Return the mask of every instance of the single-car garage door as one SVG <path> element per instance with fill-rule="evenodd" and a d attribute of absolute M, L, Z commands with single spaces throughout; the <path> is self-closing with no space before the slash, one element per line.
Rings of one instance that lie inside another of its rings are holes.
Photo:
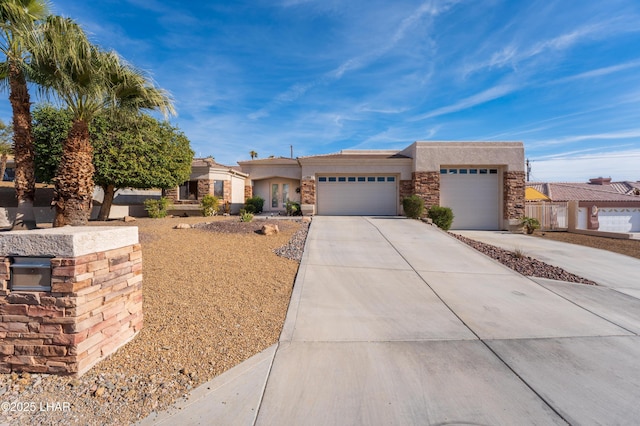
<path fill-rule="evenodd" d="M 397 215 L 398 199 L 397 180 L 396 176 L 358 175 L 347 176 L 327 175 L 317 177 L 317 195 L 316 199 L 318 215 Z"/>
<path fill-rule="evenodd" d="M 440 172 L 440 206 L 452 208 L 454 218 L 451 229 L 464 229 L 495 230 L 499 229 L 500 207 L 500 182 L 498 169 L 492 168 L 442 168 Z"/>

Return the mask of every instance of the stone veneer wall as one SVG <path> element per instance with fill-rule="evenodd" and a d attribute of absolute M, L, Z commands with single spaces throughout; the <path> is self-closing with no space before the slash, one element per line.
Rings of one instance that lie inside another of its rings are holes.
<path fill-rule="evenodd" d="M 52 278 L 51 291 L 13 291 L 8 288 L 10 276 L 10 258 L 5 250 L 0 250 L 0 271 L 0 373 L 21 372 L 81 375 L 129 341 L 139 332 L 143 324 L 142 297 L 142 255 L 140 243 L 118 248 L 75 256 L 61 256 L 52 259 Z M 134 236 L 137 242 L 137 228 Z"/>
<path fill-rule="evenodd" d="M 244 197 L 245 201 L 248 199 L 253 197 L 253 187 L 250 185 L 245 185 L 244 188 Z"/>
<path fill-rule="evenodd" d="M 303 177 L 301 180 L 300 200 L 302 213 L 305 215 L 312 215 L 316 213 L 316 183 L 314 177 Z"/>
<path fill-rule="evenodd" d="M 209 194 L 213 195 L 214 181 L 212 180 L 198 180 L 197 183 L 197 202 L 201 202 L 204 197 L 204 196 Z"/>
<path fill-rule="evenodd" d="M 178 202 L 179 188 L 177 187 L 173 188 L 169 188 L 164 190 L 163 196 L 167 198 L 173 202 L 174 204 L 177 200 Z"/>
<path fill-rule="evenodd" d="M 402 207 L 402 200 L 406 197 L 412 196 L 414 192 L 413 189 L 413 181 L 411 180 L 400 180 L 399 185 L 399 203 Z"/>
<path fill-rule="evenodd" d="M 440 176 L 439 172 L 412 172 L 412 188 L 414 193 L 424 199 L 425 203 L 425 213 L 426 215 L 426 210 L 435 205 L 439 205 L 440 199 Z"/>
<path fill-rule="evenodd" d="M 525 172 L 521 171 L 505 171 L 503 180 L 504 184 L 504 216 L 505 220 L 513 222 L 519 222 L 520 219 L 524 217 L 525 211 Z"/>
<path fill-rule="evenodd" d="M 222 202 L 231 204 L 232 200 L 231 198 L 232 190 L 232 182 L 233 181 L 229 180 L 227 181 L 223 181 L 223 198 Z"/>

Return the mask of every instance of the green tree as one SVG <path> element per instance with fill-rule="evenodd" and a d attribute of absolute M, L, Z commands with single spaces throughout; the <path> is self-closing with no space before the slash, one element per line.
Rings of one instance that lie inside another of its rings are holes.
<path fill-rule="evenodd" d="M 254 150 L 252 150 L 251 149 L 250 154 L 252 160 L 258 157 L 258 153 Z"/>
<path fill-rule="evenodd" d="M 105 196 L 98 217 L 100 221 L 108 218 L 112 202 L 117 190 L 124 188 L 148 189 L 153 188 L 169 189 L 189 179 L 193 154 L 187 137 L 176 128 L 165 122 L 161 122 L 145 114 L 139 114 L 122 121 L 113 121 L 109 115 L 100 115 L 95 117 L 89 125 L 90 138 L 93 148 L 94 182 L 103 189 Z M 36 152 L 36 176 L 47 183 L 55 179 L 55 172 L 62 157 L 64 141 L 73 121 L 72 112 L 45 105 L 36 107 L 33 113 L 34 120 L 33 129 Z"/>
<path fill-rule="evenodd" d="M 33 49 L 32 67 L 45 94 L 60 101 L 72 114 L 72 124 L 63 144 L 61 160 L 56 173 L 54 203 L 57 210 L 53 226 L 85 225 L 89 218 L 94 185 L 93 147 L 90 142 L 89 123 L 100 114 L 111 113 L 111 120 L 124 121 L 130 116 L 146 109 L 157 109 L 166 114 L 175 112 L 170 99 L 166 92 L 152 85 L 146 75 L 125 62 L 114 52 L 105 51 L 89 42 L 83 30 L 71 19 L 51 15 L 42 26 L 41 40 Z"/>
<path fill-rule="evenodd" d="M 8 160 L 8 155 L 13 153 L 13 149 L 11 141 L 12 137 L 12 130 L 11 126 L 7 126 L 1 119 L 0 121 L 0 182 L 3 179 L 7 164 Z"/>
<path fill-rule="evenodd" d="M 29 69 L 29 46 L 37 27 L 38 21 L 42 20 L 48 15 L 47 2 L 43 0 L 0 0 L 0 50 L 6 59 L 0 65 L 0 77 L 9 89 L 9 99 L 12 107 L 13 135 L 15 160 L 15 188 L 18 201 L 17 214 L 12 229 L 34 229 L 36 225 L 33 204 L 35 196 L 34 155 L 31 132 L 30 97 L 27 84 L 27 78 L 30 74 Z"/>

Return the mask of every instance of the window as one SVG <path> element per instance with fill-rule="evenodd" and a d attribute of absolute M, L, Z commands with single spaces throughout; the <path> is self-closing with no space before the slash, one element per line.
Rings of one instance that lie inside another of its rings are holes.
<path fill-rule="evenodd" d="M 327 177 L 319 177 L 319 182 L 327 182 Z"/>
<path fill-rule="evenodd" d="M 447 171 L 449 171 L 445 168 L 441 168 L 440 170 L 440 174 L 447 174 Z"/>
<path fill-rule="evenodd" d="M 364 182 L 366 181 L 365 177 L 360 176 L 360 177 L 357 178 L 358 182 Z"/>
<path fill-rule="evenodd" d="M 214 181 L 214 196 L 221 199 L 224 198 L 224 182 L 222 181 Z"/>
<path fill-rule="evenodd" d="M 188 181 L 179 186 L 178 200 L 197 200 L 198 196 L 198 181 Z"/>
<path fill-rule="evenodd" d="M 282 206 L 286 208 L 286 204 L 289 200 L 289 184 L 282 184 Z"/>
<path fill-rule="evenodd" d="M 449 174 L 457 174 L 458 170 L 456 169 L 449 169 Z"/>
<path fill-rule="evenodd" d="M 375 177 L 367 177 L 367 181 L 370 182 L 375 182 Z"/>
<path fill-rule="evenodd" d="M 497 169 L 490 169 L 489 172 L 491 174 L 497 174 Z"/>
<path fill-rule="evenodd" d="M 379 176 L 381 177 L 377 177 L 377 182 L 385 182 L 385 177 Z"/>
<path fill-rule="evenodd" d="M 354 177 L 348 177 L 348 182 L 356 182 L 356 178 Z"/>
<path fill-rule="evenodd" d="M 487 174 L 487 169 L 479 169 L 479 173 L 482 174 Z"/>
<path fill-rule="evenodd" d="M 391 176 L 389 177 L 387 177 L 387 182 L 395 182 L 395 177 Z"/>
<path fill-rule="evenodd" d="M 459 170 L 460 174 L 466 174 L 468 173 L 468 169 L 461 169 Z"/>
<path fill-rule="evenodd" d="M 273 208 L 277 208 L 278 206 L 279 185 L 277 184 L 272 184 L 271 203 L 271 207 Z"/>
<path fill-rule="evenodd" d="M 328 178 L 329 182 L 336 182 L 336 177 L 330 177 Z"/>
<path fill-rule="evenodd" d="M 346 182 L 346 177 L 338 177 L 338 182 Z"/>
<path fill-rule="evenodd" d="M 469 172 L 471 174 L 476 174 L 478 173 L 478 169 L 470 169 Z"/>

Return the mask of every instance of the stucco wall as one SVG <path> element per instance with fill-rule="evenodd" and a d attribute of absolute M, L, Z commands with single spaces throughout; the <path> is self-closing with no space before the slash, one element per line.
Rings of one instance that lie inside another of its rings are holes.
<path fill-rule="evenodd" d="M 330 174 L 332 173 L 341 175 L 358 174 L 384 174 L 395 175 L 400 174 L 399 180 L 409 180 L 412 176 L 412 159 L 405 159 L 387 158 L 379 159 L 339 158 L 331 161 L 323 160 L 320 162 L 314 159 L 309 159 L 301 160 L 302 170 L 302 176 L 315 176 L 318 174 Z"/>
<path fill-rule="evenodd" d="M 414 170 L 418 172 L 429 171 L 439 171 L 441 166 L 465 165 L 474 166 L 505 166 L 510 171 L 524 171 L 525 164 L 524 153 L 524 145 L 520 142 L 415 142 L 400 153 L 413 158 Z"/>

